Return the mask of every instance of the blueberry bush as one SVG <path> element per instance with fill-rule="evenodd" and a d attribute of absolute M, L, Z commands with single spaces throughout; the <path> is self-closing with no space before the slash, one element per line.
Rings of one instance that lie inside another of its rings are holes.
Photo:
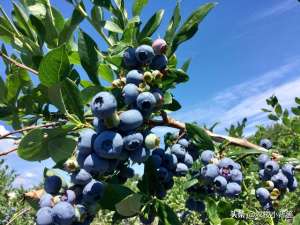
<path fill-rule="evenodd" d="M 22 0 L 13 3 L 11 15 L 0 7 L 0 39 L 4 42 L 0 54 L 6 67 L 6 78 L 0 80 L 0 118 L 15 130 L 0 137 L 15 139 L 16 147 L 0 153 L 1 157 L 17 150 L 18 156 L 27 161 L 41 161 L 51 158 L 56 166 L 44 170 L 44 181 L 42 187 L 24 193 L 24 197 L 33 208 L 34 220 L 38 225 L 137 224 L 159 224 L 163 225 L 198 224 L 300 224 L 299 191 L 297 187 L 297 169 L 299 169 L 300 99 L 295 99 L 296 106 L 291 109 L 283 109 L 275 95 L 266 100 L 269 107 L 264 109 L 270 120 L 276 121 L 274 127 L 260 126 L 256 134 L 246 139 L 243 134 L 247 119 L 226 129 L 228 136 L 215 134 L 213 130 L 215 125 L 210 128 L 193 123 L 185 123 L 172 118 L 169 113 L 177 111 L 182 107 L 171 92 L 176 86 L 189 80 L 188 71 L 190 59 L 180 65 L 176 57 L 176 52 L 181 44 L 190 39 L 197 33 L 200 24 L 216 4 L 208 3 L 196 8 L 184 22 L 181 17 L 178 1 L 163 37 L 155 38 L 155 33 L 163 20 L 164 10 L 157 11 L 143 24 L 140 15 L 148 0 L 135 0 L 129 16 L 124 0 L 92 0 L 89 12 L 84 1 L 67 0 L 74 8 L 71 18 L 65 19 L 60 11 L 51 5 L 49 0 Z M 98 40 L 92 38 L 80 24 L 85 20 L 92 26 L 106 45 L 106 49 L 100 48 Z M 162 137 L 157 136 L 152 129 L 161 126 L 176 128 L 177 132 L 167 133 Z M 9 224 L 23 220 L 18 212 L 12 211 L 13 216 L 2 219 Z M 135 164 L 143 165 L 144 171 L 141 177 L 136 176 L 133 168 Z M 2 213 L 11 211 L 5 207 Z M 34 222 L 28 218 L 27 224 Z"/>

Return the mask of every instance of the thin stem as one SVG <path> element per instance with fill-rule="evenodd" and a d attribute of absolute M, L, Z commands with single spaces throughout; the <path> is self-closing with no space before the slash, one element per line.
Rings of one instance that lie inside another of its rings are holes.
<path fill-rule="evenodd" d="M 3 156 L 4 156 L 16 151 L 18 148 L 18 146 L 14 147 L 12 147 L 12 148 L 6 151 L 2 152 L 0 152 L 0 157 Z"/>
<path fill-rule="evenodd" d="M 11 63 L 17 66 L 18 67 L 19 67 L 28 71 L 36 75 L 38 75 L 38 71 L 35 70 L 25 65 L 20 63 L 6 55 L 1 51 L 0 52 L 0 56 L 2 57 Z"/>
<path fill-rule="evenodd" d="M 27 212 L 31 210 L 31 208 L 29 207 L 27 208 L 26 208 L 22 210 L 12 217 L 8 223 L 6 225 L 12 224 L 13 221 Z"/>

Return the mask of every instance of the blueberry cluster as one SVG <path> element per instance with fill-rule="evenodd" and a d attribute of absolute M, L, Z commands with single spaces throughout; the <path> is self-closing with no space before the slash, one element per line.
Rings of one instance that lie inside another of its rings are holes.
<path fill-rule="evenodd" d="M 273 210 L 274 203 L 277 203 L 277 200 L 283 197 L 284 194 L 287 190 L 291 192 L 296 190 L 298 184 L 296 179 L 294 175 L 294 166 L 290 164 L 285 164 L 280 167 L 277 161 L 273 160 L 266 154 L 261 154 L 258 158 L 258 162 L 260 170 L 259 171 L 259 176 L 260 180 L 264 182 L 264 187 L 259 187 L 256 191 L 256 196 L 262 207 L 266 210 Z"/>

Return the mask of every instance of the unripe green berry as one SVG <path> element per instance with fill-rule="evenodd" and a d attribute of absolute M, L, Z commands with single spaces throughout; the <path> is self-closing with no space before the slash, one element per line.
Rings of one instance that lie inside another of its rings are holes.
<path fill-rule="evenodd" d="M 159 146 L 160 142 L 160 138 L 156 135 L 152 133 L 148 135 L 147 135 L 145 139 L 145 145 L 147 149 L 153 149 Z"/>

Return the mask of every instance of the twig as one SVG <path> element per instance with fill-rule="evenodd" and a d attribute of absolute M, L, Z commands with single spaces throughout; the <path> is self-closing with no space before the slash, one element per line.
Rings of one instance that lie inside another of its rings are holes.
<path fill-rule="evenodd" d="M 30 130 L 38 128 L 45 128 L 54 126 L 58 125 L 63 122 L 51 122 L 53 123 L 49 123 L 40 125 L 36 125 L 22 128 L 23 129 L 16 130 L 5 134 L 1 136 L 0 135 L 0 140 L 10 136 L 11 135 L 18 133 L 19 133 Z"/>
<path fill-rule="evenodd" d="M 17 150 L 19 148 L 17 147 L 12 147 L 12 148 L 4 152 L 0 152 L 0 157 L 3 156 L 7 155 Z"/>
<path fill-rule="evenodd" d="M 0 52 L 0 56 L 2 57 L 11 63 L 17 66 L 18 67 L 19 67 L 28 71 L 36 75 L 38 75 L 38 71 L 35 70 L 25 65 L 20 63 L 6 55 L 1 51 Z"/>
<path fill-rule="evenodd" d="M 5 225 L 9 225 L 10 224 L 16 219 L 27 212 L 31 210 L 31 208 L 29 207 L 27 208 L 26 208 L 22 210 L 12 217 L 8 223 Z"/>

